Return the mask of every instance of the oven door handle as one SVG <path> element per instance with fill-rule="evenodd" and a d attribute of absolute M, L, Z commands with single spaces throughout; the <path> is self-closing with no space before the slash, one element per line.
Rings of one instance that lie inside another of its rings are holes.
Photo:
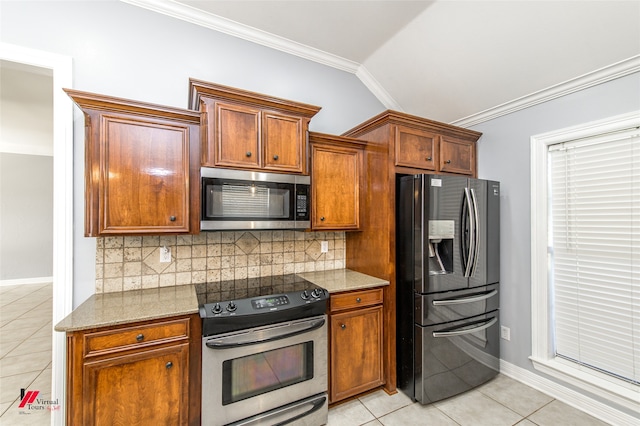
<path fill-rule="evenodd" d="M 287 338 L 306 333 L 323 327 L 325 323 L 325 318 L 290 323 L 260 330 L 240 333 L 208 340 L 206 346 L 212 349 L 226 349 L 269 342 Z"/>

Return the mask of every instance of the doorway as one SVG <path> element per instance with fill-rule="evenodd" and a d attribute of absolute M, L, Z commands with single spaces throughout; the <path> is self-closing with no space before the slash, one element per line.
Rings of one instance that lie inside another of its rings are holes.
<path fill-rule="evenodd" d="M 65 87 L 72 87 L 72 63 L 70 57 L 4 43 L 0 43 L 0 60 L 42 69 L 52 75 L 53 109 L 53 276 L 51 288 L 52 300 L 51 323 L 53 326 L 72 311 L 73 276 L 73 124 L 73 115 L 72 102 L 61 89 Z M 52 332 L 51 371 L 51 398 L 58 399 L 61 409 L 52 411 L 51 425 L 64 425 L 65 383 L 65 337 L 63 333 Z"/>

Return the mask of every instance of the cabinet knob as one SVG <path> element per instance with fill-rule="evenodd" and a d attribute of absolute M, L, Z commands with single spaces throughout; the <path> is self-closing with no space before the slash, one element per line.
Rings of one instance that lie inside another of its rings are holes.
<path fill-rule="evenodd" d="M 344 324 L 342 324 L 340 325 L 341 329 L 346 329 L 346 325 Z"/>
<path fill-rule="evenodd" d="M 323 216 L 319 218 L 321 219 L 319 220 L 324 221 L 325 219 L 325 217 Z"/>
<path fill-rule="evenodd" d="M 274 155 L 273 158 L 274 160 L 278 160 L 279 158 L 279 156 L 278 155 Z"/>
<path fill-rule="evenodd" d="M 170 216 L 169 220 L 173 222 L 176 221 L 176 216 Z"/>
<path fill-rule="evenodd" d="M 426 157 L 426 161 L 432 161 L 432 157 L 431 156 L 427 156 L 429 157 Z"/>
<path fill-rule="evenodd" d="M 447 161 L 444 163 L 449 164 L 451 163 L 451 160 L 445 160 Z"/>
<path fill-rule="evenodd" d="M 144 340 L 144 336 L 143 334 L 139 334 L 136 336 L 136 340 L 139 342 L 143 341 Z"/>
<path fill-rule="evenodd" d="M 361 298 L 359 297 L 357 297 L 356 300 L 357 303 L 360 303 L 361 302 Z"/>
<path fill-rule="evenodd" d="M 246 152 L 246 157 L 251 157 L 252 153 L 249 151 Z"/>
<path fill-rule="evenodd" d="M 168 369 L 172 368 L 173 365 L 171 361 L 170 361 L 166 363 L 166 368 Z"/>

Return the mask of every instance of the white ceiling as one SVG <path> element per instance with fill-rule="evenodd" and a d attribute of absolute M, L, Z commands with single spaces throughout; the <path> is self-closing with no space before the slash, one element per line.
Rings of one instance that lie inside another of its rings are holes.
<path fill-rule="evenodd" d="M 444 122 L 471 123 L 473 118 L 501 106 L 505 112 L 520 102 L 540 101 L 552 96 L 549 91 L 589 77 L 593 81 L 599 80 L 598 70 L 614 65 L 613 71 L 621 74 L 640 71 L 640 0 L 610 1 L 573 0 L 569 1 L 522 0 L 500 1 L 474 0 L 404 1 L 400 0 L 372 1 L 300 0 L 274 1 L 122 0 L 144 7 L 355 73 L 386 107 Z"/>

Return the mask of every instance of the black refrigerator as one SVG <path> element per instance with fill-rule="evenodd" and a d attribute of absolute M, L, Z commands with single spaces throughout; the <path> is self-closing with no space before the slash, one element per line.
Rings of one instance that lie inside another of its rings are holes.
<path fill-rule="evenodd" d="M 426 404 L 456 395 L 488 381 L 499 372 L 500 345 L 499 338 L 499 212 L 500 186 L 498 182 L 461 177 L 423 174 L 397 177 L 396 233 L 397 367 L 398 388 L 414 400 Z"/>

